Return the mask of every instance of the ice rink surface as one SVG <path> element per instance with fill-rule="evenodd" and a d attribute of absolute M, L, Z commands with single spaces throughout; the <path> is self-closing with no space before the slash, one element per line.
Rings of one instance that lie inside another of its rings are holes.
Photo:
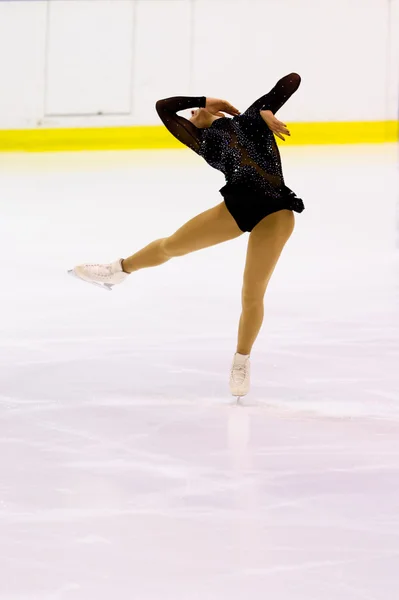
<path fill-rule="evenodd" d="M 153 240 L 170 234 L 188 219 L 221 201 L 222 176 L 188 151 L 19 155 L 2 155 L 0 170 L 0 245 L 2 260 L 0 335 L 0 600 L 397 600 L 399 585 L 399 285 L 397 151 L 395 145 L 282 149 L 286 182 L 307 205 L 276 269 L 266 297 L 264 326 L 252 353 L 252 391 L 238 406 L 228 394 L 228 381 L 240 310 L 240 291 L 247 236 L 134 275 L 110 294 L 65 275 L 68 268 L 83 262 L 107 262 L 128 255 Z"/>

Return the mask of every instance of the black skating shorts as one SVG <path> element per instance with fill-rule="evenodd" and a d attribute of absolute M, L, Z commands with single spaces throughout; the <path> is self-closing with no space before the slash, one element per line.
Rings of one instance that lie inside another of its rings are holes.
<path fill-rule="evenodd" d="M 286 209 L 301 213 L 305 208 L 302 200 L 297 197 L 295 193 L 285 186 L 282 188 L 280 197 L 274 198 L 243 185 L 233 184 L 227 184 L 219 191 L 224 199 L 227 208 L 235 220 L 239 228 L 244 232 L 250 232 L 262 219 L 271 214 Z"/>

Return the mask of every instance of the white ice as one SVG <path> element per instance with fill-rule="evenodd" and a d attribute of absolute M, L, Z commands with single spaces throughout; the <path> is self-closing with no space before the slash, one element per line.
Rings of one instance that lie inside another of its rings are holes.
<path fill-rule="evenodd" d="M 2 155 L 0 170 L 0 248 L 2 260 L 0 344 L 0 600 L 397 600 L 399 587 L 399 295 L 397 157 L 395 145 L 283 149 L 286 182 L 307 204 L 270 284 L 265 303 L 265 323 L 252 355 L 252 391 L 238 407 L 228 393 L 229 368 L 235 347 L 247 236 L 136 274 L 110 294 L 66 276 L 67 269 L 80 262 L 107 262 L 131 253 L 152 240 L 170 234 L 186 220 L 221 201 L 222 176 L 188 151 L 34 155 Z"/>

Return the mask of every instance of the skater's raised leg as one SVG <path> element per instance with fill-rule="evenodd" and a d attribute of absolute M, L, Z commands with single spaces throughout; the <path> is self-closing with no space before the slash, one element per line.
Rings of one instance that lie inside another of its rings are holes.
<path fill-rule="evenodd" d="M 111 289 L 113 285 L 123 282 L 129 274 L 140 269 L 161 265 L 174 257 L 180 256 L 230 240 L 240 236 L 243 232 L 229 212 L 224 202 L 200 214 L 189 221 L 170 236 L 156 240 L 126 259 L 121 259 L 109 264 L 86 264 L 75 267 L 70 273 L 88 282 Z"/>
<path fill-rule="evenodd" d="M 171 236 L 159 239 L 153 242 L 123 261 L 123 269 L 127 274 L 144 268 L 157 266 L 166 262 L 172 258 L 180 256 L 236 238 L 243 233 L 227 209 L 224 202 L 198 215 L 186 223 Z"/>
<path fill-rule="evenodd" d="M 242 292 L 242 311 L 239 325 L 237 351 L 233 363 L 230 384 L 232 394 L 238 396 L 244 396 L 249 390 L 250 367 L 249 358 L 254 343 L 262 326 L 264 314 L 264 296 L 269 282 L 285 244 L 293 232 L 295 220 L 293 212 L 289 210 L 281 210 L 266 217 L 254 227 L 249 237 Z"/>

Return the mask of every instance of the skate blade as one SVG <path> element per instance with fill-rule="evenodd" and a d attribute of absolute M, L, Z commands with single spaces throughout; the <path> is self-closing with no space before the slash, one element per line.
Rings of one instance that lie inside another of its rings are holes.
<path fill-rule="evenodd" d="M 73 277 L 87 283 L 91 284 L 104 290 L 111 291 L 112 291 L 113 285 L 114 284 L 106 284 L 108 283 L 103 284 L 95 282 L 88 281 L 80 277 L 72 270 L 68 270 L 67 273 Z"/>
<path fill-rule="evenodd" d="M 239 404 L 244 400 L 248 393 L 249 392 L 242 394 L 233 394 L 232 392 L 232 397 L 236 400 L 237 404 Z"/>

